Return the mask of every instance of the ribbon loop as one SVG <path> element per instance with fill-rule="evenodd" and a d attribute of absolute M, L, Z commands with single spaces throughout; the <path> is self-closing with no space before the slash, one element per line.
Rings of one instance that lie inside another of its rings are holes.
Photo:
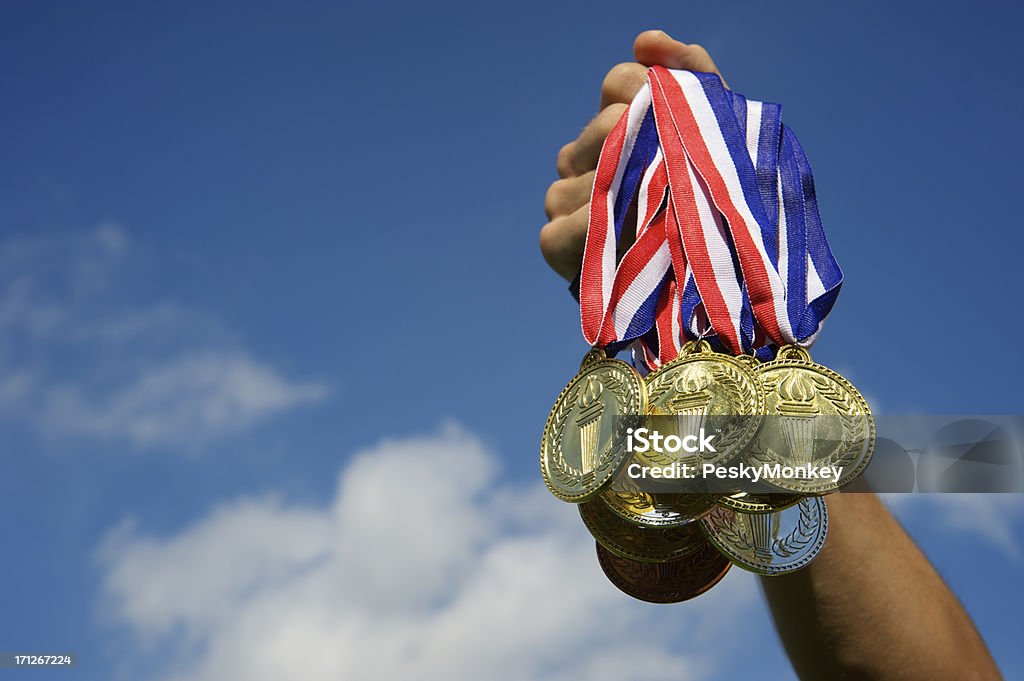
<path fill-rule="evenodd" d="M 834 304 L 843 276 L 828 244 L 820 221 L 810 165 L 794 133 L 781 122 L 781 106 L 750 100 L 726 89 L 718 75 L 665 69 L 656 65 L 648 71 L 648 79 L 604 143 L 596 172 L 580 284 L 581 326 L 587 343 L 614 350 L 634 342 L 634 358 L 650 370 L 676 357 L 685 341 L 707 337 L 717 349 L 733 354 L 750 353 L 768 357 L 772 347 L 788 344 L 811 345 Z M 631 210 L 636 212 L 636 240 L 618 260 L 624 227 Z"/>

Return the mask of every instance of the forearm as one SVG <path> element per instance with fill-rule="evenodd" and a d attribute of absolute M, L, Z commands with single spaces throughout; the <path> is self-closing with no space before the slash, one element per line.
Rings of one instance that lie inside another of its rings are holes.
<path fill-rule="evenodd" d="M 829 535 L 822 552 L 810 566 L 793 574 L 761 579 L 778 632 L 801 679 L 871 679 L 880 681 L 929 679 L 988 680 L 1001 678 L 992 658 L 963 608 L 924 556 L 874 494 L 852 493 L 828 495 Z"/>

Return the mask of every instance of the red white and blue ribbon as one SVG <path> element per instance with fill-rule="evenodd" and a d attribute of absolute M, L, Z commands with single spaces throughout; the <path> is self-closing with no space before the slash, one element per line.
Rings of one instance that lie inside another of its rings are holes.
<path fill-rule="evenodd" d="M 658 140 L 650 103 L 650 89 L 646 84 L 606 139 L 596 171 L 591 201 L 591 211 L 580 281 L 581 322 L 584 336 L 588 343 L 604 347 L 640 336 L 651 327 L 659 292 L 666 278 L 671 262 L 663 227 L 655 222 L 662 213 L 656 207 L 644 216 L 645 224 L 638 223 L 636 240 L 619 262 L 618 255 L 623 226 L 630 207 L 639 189 L 646 207 L 649 201 L 660 203 L 663 198 L 652 183 L 657 173 Z"/>
<path fill-rule="evenodd" d="M 580 285 L 581 323 L 587 343 L 616 350 L 635 340 L 634 357 L 651 369 L 673 358 L 685 340 L 706 336 L 721 349 L 734 354 L 753 352 L 766 357 L 772 346 L 788 343 L 812 344 L 835 300 L 843 278 L 822 230 L 809 163 L 794 134 L 781 123 L 780 106 L 747 99 L 726 89 L 718 76 L 653 67 L 644 85 L 605 142 L 596 172 Z M 624 225 L 631 207 L 636 211 L 636 239 L 619 259 Z"/>

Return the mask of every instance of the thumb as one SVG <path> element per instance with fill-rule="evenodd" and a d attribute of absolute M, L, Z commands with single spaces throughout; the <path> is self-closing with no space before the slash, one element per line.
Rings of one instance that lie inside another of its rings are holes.
<path fill-rule="evenodd" d="M 676 40 L 661 30 L 648 30 L 639 34 L 634 43 L 634 54 L 636 61 L 648 67 L 658 65 L 668 68 L 720 74 L 710 55 L 704 48 L 696 44 L 687 44 Z"/>

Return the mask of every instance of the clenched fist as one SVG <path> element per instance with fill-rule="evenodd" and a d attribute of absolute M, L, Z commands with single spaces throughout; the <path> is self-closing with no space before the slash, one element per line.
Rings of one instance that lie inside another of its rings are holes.
<path fill-rule="evenodd" d="M 568 280 L 572 279 L 580 268 L 589 216 L 589 204 L 596 166 L 605 139 L 645 81 L 648 67 L 658 64 L 667 68 L 719 73 L 708 52 L 699 45 L 682 43 L 673 39 L 664 32 L 655 30 L 642 32 L 635 40 L 634 51 L 636 62 L 622 63 L 613 67 L 604 78 L 601 90 L 599 113 L 586 127 L 577 139 L 563 146 L 558 153 L 556 164 L 559 179 L 549 187 L 545 200 L 545 211 L 549 222 L 540 231 L 540 246 L 546 261 L 559 274 Z"/>

